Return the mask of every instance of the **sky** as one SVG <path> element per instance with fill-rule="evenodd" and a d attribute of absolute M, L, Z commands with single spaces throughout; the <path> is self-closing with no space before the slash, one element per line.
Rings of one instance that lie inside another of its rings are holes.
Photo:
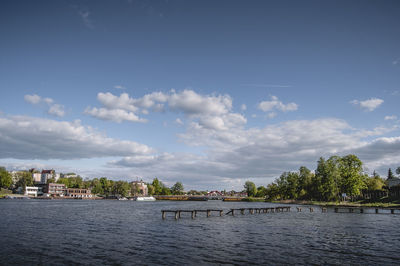
<path fill-rule="evenodd" d="M 129 181 L 140 179 L 150 183 L 155 176 L 169 186 L 180 180 L 186 189 L 218 190 L 241 190 L 246 180 L 266 186 L 285 171 L 295 171 L 302 165 L 314 170 L 319 157 L 354 154 L 363 161 L 365 170 L 369 175 L 374 171 L 385 177 L 389 167 L 395 170 L 400 164 L 400 1 L 254 1 L 66 1 L 0 1 L 0 164 L 11 170 L 52 168 L 59 172 L 75 172 L 86 178 L 107 176 L 112 179 Z"/>

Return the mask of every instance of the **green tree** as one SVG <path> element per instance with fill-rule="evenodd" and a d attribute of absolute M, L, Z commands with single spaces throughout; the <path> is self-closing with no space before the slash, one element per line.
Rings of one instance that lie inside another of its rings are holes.
<path fill-rule="evenodd" d="M 98 195 L 102 195 L 104 194 L 104 190 L 102 186 L 102 184 L 98 178 L 94 178 L 91 182 L 90 186 L 91 188 L 91 192 L 96 195 L 96 194 Z"/>
<path fill-rule="evenodd" d="M 124 197 L 128 196 L 130 189 L 130 185 L 125 181 L 115 181 L 112 187 L 112 194 L 114 195 L 118 195 Z"/>
<path fill-rule="evenodd" d="M 318 200 L 326 200 L 324 201 L 336 200 L 338 197 L 339 191 L 340 175 L 338 161 L 338 157 L 332 157 L 326 161 L 321 157 L 318 162 L 317 168 L 315 174 L 317 185 L 318 196 L 317 197 Z"/>
<path fill-rule="evenodd" d="M 397 167 L 396 172 L 397 175 L 400 175 L 400 167 Z"/>
<path fill-rule="evenodd" d="M 366 188 L 365 182 L 367 177 L 363 172 L 362 163 L 360 159 L 356 156 L 351 154 L 341 158 L 340 163 L 340 169 L 342 184 L 341 189 L 341 193 L 345 193 L 351 196 L 356 196 L 360 195 L 362 189 Z"/>
<path fill-rule="evenodd" d="M 28 186 L 33 186 L 33 178 L 31 173 L 25 171 L 23 172 L 18 173 L 18 179 L 16 185 L 17 187 L 21 187 L 23 191 L 25 191 L 25 187 Z"/>
<path fill-rule="evenodd" d="M 256 195 L 257 191 L 257 189 L 254 183 L 250 181 L 246 181 L 244 187 L 249 198 L 250 197 L 254 197 Z"/>
<path fill-rule="evenodd" d="M 299 199 L 311 199 L 312 197 L 312 186 L 314 174 L 306 167 L 305 166 L 301 166 L 299 170 L 298 188 L 297 193 Z"/>
<path fill-rule="evenodd" d="M 374 173 L 374 175 L 366 180 L 367 189 L 370 190 L 382 190 L 382 189 L 385 184 L 384 180 Z"/>
<path fill-rule="evenodd" d="M 100 183 L 104 194 L 107 196 L 111 194 L 112 183 L 110 179 L 109 181 L 106 177 L 101 177 L 99 180 Z"/>
<path fill-rule="evenodd" d="M 267 191 L 267 189 L 263 186 L 259 186 L 257 189 L 256 197 L 266 197 Z"/>
<path fill-rule="evenodd" d="M 177 182 L 171 187 L 171 191 L 173 195 L 181 195 L 183 193 L 184 189 L 183 184 L 181 182 Z"/>
<path fill-rule="evenodd" d="M 170 188 L 167 187 L 163 185 L 161 191 L 161 195 L 171 195 L 172 193 L 170 189 Z"/>
<path fill-rule="evenodd" d="M 266 199 L 269 200 L 275 200 L 280 198 L 279 188 L 277 184 L 276 183 L 272 183 L 268 185 L 267 184 L 266 193 Z"/>
<path fill-rule="evenodd" d="M 389 168 L 388 173 L 387 179 L 393 179 L 394 177 L 393 173 L 392 172 L 391 168 Z"/>
<path fill-rule="evenodd" d="M 149 195 L 154 195 L 155 194 L 154 190 L 155 192 L 154 186 L 150 184 L 147 184 L 148 192 Z"/>
<path fill-rule="evenodd" d="M 152 185 L 154 188 L 154 194 L 156 195 L 160 195 L 162 194 L 162 190 L 164 186 L 161 181 L 158 180 L 158 178 L 154 178 L 152 184 Z"/>
<path fill-rule="evenodd" d="M 6 189 L 10 188 L 13 182 L 11 174 L 7 171 L 6 170 L 4 167 L 0 167 L 0 188 L 6 188 Z"/>

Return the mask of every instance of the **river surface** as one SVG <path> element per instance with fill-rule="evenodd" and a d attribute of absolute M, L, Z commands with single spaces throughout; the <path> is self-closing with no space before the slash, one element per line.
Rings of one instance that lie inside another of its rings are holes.
<path fill-rule="evenodd" d="M 161 209 L 222 209 L 226 212 L 231 208 L 272 207 L 277 205 L 266 203 L 226 202 L 219 201 L 197 202 L 178 202 L 168 201 L 146 202 L 100 200 L 0 200 L 0 265 L 55 265 L 60 264 L 111 265 L 212 265 L 233 264 L 238 265 L 259 264 L 324 264 L 383 265 L 398 264 L 400 257 L 400 214 L 349 213 L 334 213 L 332 208 L 323 214 L 318 206 L 312 214 L 303 207 L 303 212 L 297 212 L 292 204 L 292 212 L 251 214 L 220 217 L 216 212 L 207 218 L 205 213 L 200 213 L 192 220 L 189 213 L 184 213 L 178 221 L 171 212 L 166 219 L 162 220 Z"/>

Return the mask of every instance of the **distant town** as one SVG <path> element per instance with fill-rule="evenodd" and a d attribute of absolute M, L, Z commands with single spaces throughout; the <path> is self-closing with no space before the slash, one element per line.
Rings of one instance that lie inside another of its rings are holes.
<path fill-rule="evenodd" d="M 265 186 L 257 186 L 251 181 L 246 181 L 242 191 L 199 191 L 193 190 L 185 191 L 182 182 L 177 182 L 171 187 L 165 186 L 159 178 L 154 178 L 151 183 L 147 183 L 142 180 L 124 181 L 116 181 L 103 177 L 84 180 L 81 176 L 75 173 L 58 173 L 53 169 L 31 169 L 27 171 L 7 171 L 4 167 L 0 167 L 0 197 L 12 195 L 21 195 L 25 197 L 42 198 L 85 199 L 130 199 L 141 197 L 153 196 L 159 199 L 179 200 L 222 199 L 258 201 L 299 201 L 340 202 L 347 201 L 363 203 L 377 203 L 400 204 L 400 166 L 394 172 L 389 167 L 387 178 L 382 178 L 375 172 L 370 176 L 364 171 L 362 162 L 357 156 L 351 154 L 341 157 L 335 155 L 325 160 L 322 156 L 318 161 L 316 169 L 312 171 L 302 165 L 298 171 L 285 172 L 273 182 Z"/>
<path fill-rule="evenodd" d="M 146 183 L 142 180 L 137 180 L 129 182 L 125 181 L 117 181 L 111 180 L 105 177 L 84 180 L 81 176 L 75 173 L 59 173 L 52 169 L 35 169 L 15 171 L 8 172 L 4 167 L 0 167 L 0 178 L 1 194 L 12 194 L 23 195 L 27 197 L 40 198 L 81 199 L 122 199 L 155 195 L 168 196 L 178 195 L 181 196 L 206 196 L 210 198 L 219 198 L 224 196 L 237 197 L 246 197 L 248 192 L 244 191 L 237 192 L 235 191 L 197 191 L 195 190 L 185 191 L 181 182 L 177 182 L 170 188 L 164 185 L 158 178 L 154 178 L 152 183 Z"/>

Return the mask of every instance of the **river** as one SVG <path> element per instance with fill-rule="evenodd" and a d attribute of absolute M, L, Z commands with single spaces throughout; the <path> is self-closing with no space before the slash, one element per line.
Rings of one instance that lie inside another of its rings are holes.
<path fill-rule="evenodd" d="M 208 219 L 205 213 L 200 213 L 192 220 L 189 213 L 183 214 L 181 219 L 175 220 L 172 213 L 164 221 L 161 217 L 161 209 L 221 209 L 277 206 L 269 203 L 225 202 L 219 201 L 197 202 L 176 202 L 168 201 L 144 202 L 101 200 L 0 200 L 0 265 L 78 264 L 91 265 L 97 264 L 132 265 L 210 265 L 233 264 L 239 265 L 258 264 L 352 264 L 356 265 L 375 264 L 383 265 L 397 264 L 400 257 L 400 214 L 348 213 L 334 213 L 332 209 L 323 214 L 318 206 L 312 214 L 304 208 L 302 212 L 296 212 L 293 204 L 291 212 L 228 216 L 220 216 L 215 212 Z"/>

